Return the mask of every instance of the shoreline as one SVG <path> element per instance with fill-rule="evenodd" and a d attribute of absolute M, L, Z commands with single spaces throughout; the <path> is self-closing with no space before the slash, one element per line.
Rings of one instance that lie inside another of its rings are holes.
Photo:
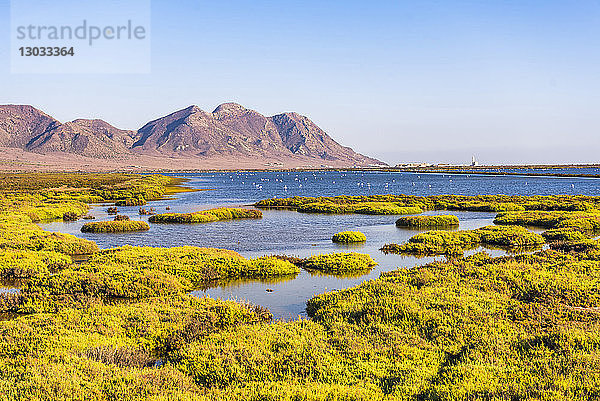
<path fill-rule="evenodd" d="M 528 170 L 543 169 L 547 170 L 600 168 L 600 165 L 525 165 L 515 166 L 511 165 L 503 166 L 494 165 L 492 166 L 437 168 L 430 167 L 418 168 L 379 167 L 367 168 L 284 168 L 280 169 L 258 168 L 246 168 L 232 169 L 228 168 L 218 169 L 186 169 L 182 170 L 166 169 L 148 169 L 132 170 L 128 169 L 102 170 L 80 170 L 76 171 L 54 170 L 45 170 L 44 173 L 83 174 L 113 174 L 117 173 L 126 174 L 165 174 L 170 176 L 211 173 L 270 172 L 387 172 L 398 172 L 426 174 L 473 175 L 508 176 L 517 176 L 583 178 L 600 178 L 600 174 L 581 174 L 545 172 L 488 171 L 495 169 Z M 6 174 L 24 174 L 39 173 L 39 171 L 17 170 L 13 171 L 2 171 Z M 185 177 L 176 177 L 181 179 L 181 183 L 185 182 Z M 177 184 L 172 187 L 186 187 L 183 185 Z"/>

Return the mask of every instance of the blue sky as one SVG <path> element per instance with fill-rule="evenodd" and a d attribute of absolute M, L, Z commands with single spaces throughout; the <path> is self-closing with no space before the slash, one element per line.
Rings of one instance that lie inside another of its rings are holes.
<path fill-rule="evenodd" d="M 9 2 L 0 0 L 0 73 L 0 103 L 29 103 L 64 121 L 79 118 L 101 118 L 121 128 L 137 129 L 145 122 L 194 103 L 207 111 L 223 102 L 234 101 L 267 115 L 293 110 L 310 117 L 340 143 L 393 164 L 404 161 L 467 162 L 474 153 L 482 163 L 600 162 L 600 129 L 600 1 L 414 1 L 230 1 L 224 2 L 152 1 L 152 58 L 150 74 L 10 74 L 9 51 Z M 54 6 L 68 14 L 68 1 L 56 0 Z"/>

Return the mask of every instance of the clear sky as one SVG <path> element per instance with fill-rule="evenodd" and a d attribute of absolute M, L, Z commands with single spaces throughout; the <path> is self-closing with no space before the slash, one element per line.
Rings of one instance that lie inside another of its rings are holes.
<path fill-rule="evenodd" d="M 78 118 L 102 118 L 120 128 L 135 129 L 152 119 L 193 104 L 210 111 L 220 103 L 234 101 L 267 115 L 293 110 L 308 116 L 340 143 L 393 164 L 406 161 L 467 162 L 474 153 L 482 163 L 600 162 L 600 1 L 533 1 L 523 0 L 485 1 L 261 1 L 152 1 L 152 57 L 150 74 L 10 74 L 9 51 L 9 1 L 0 0 L 0 99 L 0 103 L 32 104 L 62 121 Z M 56 0 L 52 3 L 68 14 L 68 1 Z"/>

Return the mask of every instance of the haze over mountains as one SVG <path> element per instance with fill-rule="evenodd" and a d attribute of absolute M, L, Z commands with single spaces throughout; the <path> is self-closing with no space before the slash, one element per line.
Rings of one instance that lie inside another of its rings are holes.
<path fill-rule="evenodd" d="M 212 112 L 206 112 L 194 105 L 149 122 L 137 131 L 119 129 L 102 120 L 80 119 L 63 123 L 29 105 L 0 105 L 0 156 L 7 162 L 19 160 L 23 163 L 54 165 L 69 161 L 73 168 L 85 166 L 106 166 L 115 168 L 136 165 L 140 167 L 173 169 L 212 168 L 263 168 L 267 166 L 290 167 L 319 167 L 326 166 L 343 167 L 381 165 L 380 161 L 357 153 L 337 143 L 307 117 L 294 113 L 284 113 L 268 117 L 235 103 L 226 103 L 219 106 Z"/>

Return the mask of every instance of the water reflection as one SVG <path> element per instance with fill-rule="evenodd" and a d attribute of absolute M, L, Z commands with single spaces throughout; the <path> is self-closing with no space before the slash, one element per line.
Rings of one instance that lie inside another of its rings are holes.
<path fill-rule="evenodd" d="M 220 287 L 230 287 L 234 288 L 246 285 L 249 283 L 276 284 L 288 281 L 293 280 L 299 275 L 297 274 L 288 275 L 277 277 L 255 278 L 242 278 L 219 280 L 208 281 L 197 285 L 195 290 L 190 293 L 196 295 L 200 291 L 206 291 L 211 288 Z"/>

